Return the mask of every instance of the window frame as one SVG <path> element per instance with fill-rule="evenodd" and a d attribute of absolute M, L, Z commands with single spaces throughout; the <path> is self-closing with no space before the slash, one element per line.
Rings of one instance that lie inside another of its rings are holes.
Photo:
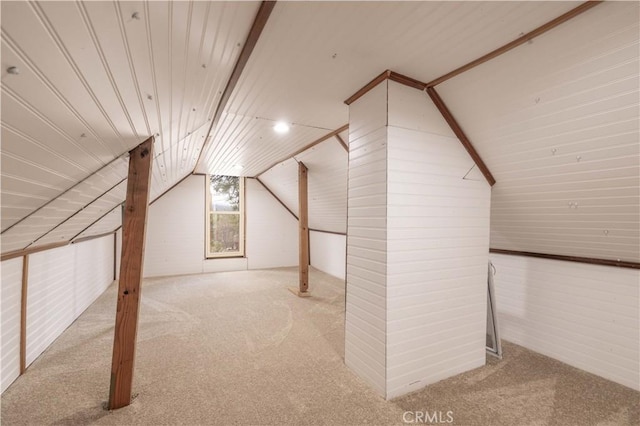
<path fill-rule="evenodd" d="M 223 211 L 215 212 L 211 211 L 211 175 L 207 174 L 205 178 L 205 259 L 236 258 L 242 258 L 246 256 L 245 249 L 245 230 L 246 226 L 245 213 L 245 177 L 238 177 L 239 181 L 239 207 L 238 211 Z M 211 214 L 239 215 L 239 250 L 231 252 L 211 252 Z"/>

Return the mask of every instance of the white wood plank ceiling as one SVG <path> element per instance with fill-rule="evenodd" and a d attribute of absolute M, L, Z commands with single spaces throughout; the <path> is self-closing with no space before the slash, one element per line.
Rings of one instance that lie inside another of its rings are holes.
<path fill-rule="evenodd" d="M 343 101 L 386 68 L 427 82 L 492 50 L 576 7 L 576 2 L 281 2 L 277 3 L 215 128 L 209 133 L 210 122 L 259 7 L 259 2 L 2 2 L 2 251 L 108 232 L 119 225 L 126 165 L 119 157 L 151 135 L 156 135 L 152 197 L 157 197 L 191 171 L 261 177 L 291 209 L 297 210 L 293 170 L 297 160 L 310 164 L 319 180 L 310 186 L 310 201 L 318 212 L 312 228 L 344 233 L 340 215 L 346 205 L 346 177 L 346 154 L 334 138 L 285 161 L 308 144 L 348 122 L 348 108 Z M 492 245 L 499 248 L 637 261 L 640 237 L 638 210 L 638 4 L 610 2 L 598 6 L 525 45 L 438 86 L 438 90 L 498 181 L 493 191 Z M 277 136 L 271 128 L 279 119 L 292 124 L 290 133 Z M 19 74 L 8 73 L 9 67 L 18 67 Z M 209 141 L 196 166 L 205 139 Z"/>
<path fill-rule="evenodd" d="M 501 45 L 575 7 L 575 3 L 500 2 L 278 2 L 275 7 L 226 107 L 224 116 L 195 171 L 203 173 L 255 176 L 273 163 L 274 149 L 293 153 L 320 136 L 340 127 L 348 122 L 348 107 L 342 102 L 383 70 L 389 69 L 429 81 Z M 289 135 L 273 135 L 272 124 L 280 120 L 294 124 Z M 299 136 L 303 128 L 308 132 L 306 139 Z"/>
<path fill-rule="evenodd" d="M 617 260 L 640 261 L 640 67 L 640 8 L 638 2 L 605 2 L 527 44 L 438 86 L 438 90 L 497 180 L 492 192 L 491 243 L 492 248 Z"/>
<path fill-rule="evenodd" d="M 192 171 L 209 129 L 211 118 L 245 41 L 258 7 L 259 2 L 147 2 L 92 1 L 88 2 L 2 2 L 2 252 L 110 231 L 119 220 L 119 208 L 126 186 L 127 162 L 120 160 L 110 163 L 150 136 L 155 135 L 154 159 L 151 198 L 155 198 Z M 9 67 L 17 67 L 18 74 L 8 73 Z M 90 229 L 84 229 L 103 216 L 102 220 Z"/>

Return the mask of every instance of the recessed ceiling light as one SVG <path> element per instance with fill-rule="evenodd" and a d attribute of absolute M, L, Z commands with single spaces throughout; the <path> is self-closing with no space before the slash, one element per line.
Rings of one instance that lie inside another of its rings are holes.
<path fill-rule="evenodd" d="M 274 131 L 281 134 L 288 133 L 290 129 L 290 127 L 287 123 L 283 122 L 278 122 L 273 126 Z"/>

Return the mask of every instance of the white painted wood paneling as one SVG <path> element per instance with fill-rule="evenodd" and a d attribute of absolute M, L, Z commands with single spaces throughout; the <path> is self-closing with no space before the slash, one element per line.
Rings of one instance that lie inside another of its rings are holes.
<path fill-rule="evenodd" d="M 27 308 L 27 342 L 26 361 L 28 366 L 113 282 L 113 237 L 112 235 L 33 254 L 29 258 L 29 272 Z"/>
<path fill-rule="evenodd" d="M 20 371 L 20 334 L 21 298 L 23 258 L 21 257 L 1 262 L 2 286 L 0 290 L 1 324 L 1 346 L 0 393 L 4 392 L 19 375 Z"/>
<path fill-rule="evenodd" d="M 278 164 L 258 177 L 294 214 L 298 215 L 298 162 L 303 162 L 308 168 L 309 225 L 310 229 L 344 233 L 346 228 L 347 172 L 348 154 L 335 138 L 331 138 L 283 162 Z"/>
<path fill-rule="evenodd" d="M 340 127 L 348 121 L 348 108 L 342 102 L 378 74 L 388 68 L 425 81 L 435 78 L 484 54 L 512 40 L 574 7 L 576 3 L 564 2 L 535 3 L 527 2 L 283 2 L 276 5 L 244 70 L 225 110 L 226 115 L 220 123 L 199 167 L 199 172 L 226 173 L 233 164 L 244 161 L 248 176 L 256 172 L 252 165 L 281 151 L 283 158 L 315 139 L 310 134 L 306 142 L 298 139 L 294 132 L 296 126 L 323 129 L 325 134 Z M 270 124 L 279 119 L 296 124 L 288 137 L 274 138 L 270 127 L 265 134 L 257 131 L 263 120 Z"/>
<path fill-rule="evenodd" d="M 104 2 L 24 2 L 2 4 L 2 197 L 3 252 L 22 248 L 36 239 L 36 245 L 70 238 L 96 221 L 115 200 L 104 198 L 82 212 L 77 211 L 108 188 L 79 186 L 58 199 L 63 192 L 152 135 L 156 136 L 155 156 L 151 195 L 152 199 L 192 172 L 209 129 L 210 121 L 245 40 L 258 7 L 259 2 Z M 5 235 L 6 229 L 54 198 L 53 203 Z M 63 221 L 67 223 L 40 241 L 41 237 Z M 21 72 L 11 75 L 5 70 L 15 65 Z"/>
<path fill-rule="evenodd" d="M 474 163 L 457 138 L 450 136 L 450 131 L 430 100 L 423 92 L 389 81 L 389 112 L 387 174 L 388 178 L 387 213 L 387 352 L 387 399 L 399 396 L 451 376 L 485 364 L 486 281 L 489 241 L 490 186 L 484 181 L 465 180 L 465 176 Z"/>
<path fill-rule="evenodd" d="M 640 5 L 636 2 L 604 2 L 532 41 L 438 86 L 438 90 L 497 180 L 492 192 L 491 246 L 495 248 L 640 262 L 640 111 L 639 107 Z"/>
<path fill-rule="evenodd" d="M 298 162 L 293 158 L 278 164 L 259 176 L 260 180 L 298 217 L 299 216 L 298 195 Z"/>
<path fill-rule="evenodd" d="M 386 303 L 387 281 L 387 209 L 386 159 L 387 149 L 387 81 L 376 87 L 350 106 L 349 151 L 347 256 L 346 277 L 345 363 L 376 390 L 381 396 L 386 396 L 386 346 L 387 322 Z"/>
<path fill-rule="evenodd" d="M 239 270 L 251 268 L 266 268 L 297 265 L 297 222 L 264 190 L 255 186 L 260 184 L 252 181 L 247 182 L 245 201 L 247 206 L 246 221 L 246 257 L 230 259 L 205 259 L 205 177 L 201 175 L 193 175 L 184 180 L 161 198 L 150 207 L 146 234 L 144 276 L 148 277 Z"/>
<path fill-rule="evenodd" d="M 256 269 L 291 266 L 297 266 L 299 261 L 298 221 L 258 182 L 254 179 L 247 179 L 245 187 L 246 195 L 246 253 L 249 269 Z"/>
<path fill-rule="evenodd" d="M 302 162 L 308 167 L 308 193 L 309 225 L 311 229 L 346 233 L 348 154 L 334 137 L 294 157 L 298 161 Z"/>
<path fill-rule="evenodd" d="M 503 339 L 513 342 L 576 367 L 640 391 L 640 357 L 639 353 L 640 319 L 640 271 L 614 267 L 496 254 L 491 254 L 491 260 L 497 269 L 495 280 L 500 329 Z"/>
<path fill-rule="evenodd" d="M 331 275 L 344 280 L 346 277 L 346 235 L 341 235 L 322 232 L 310 231 L 310 264 L 315 268 Z"/>
<path fill-rule="evenodd" d="M 205 176 L 191 176 L 178 185 L 150 206 L 148 218 L 146 234 L 144 268 L 144 277 L 171 275 L 202 273 L 205 247 Z"/>

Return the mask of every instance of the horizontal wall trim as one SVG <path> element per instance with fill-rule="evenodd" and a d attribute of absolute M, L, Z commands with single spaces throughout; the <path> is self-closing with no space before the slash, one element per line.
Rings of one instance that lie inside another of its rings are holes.
<path fill-rule="evenodd" d="M 311 232 L 315 232 L 331 234 L 345 236 L 348 234 L 341 232 L 331 231 L 316 229 L 310 228 L 309 231 Z"/>
<path fill-rule="evenodd" d="M 636 262 L 616 260 L 602 259 L 572 256 L 549 254 L 530 252 L 510 250 L 491 248 L 490 253 L 529 257 L 557 260 L 564 261 L 574 262 L 617 267 L 636 269 L 640 269 L 640 263 Z"/>
<path fill-rule="evenodd" d="M 116 230 L 112 231 L 111 231 L 95 235 L 93 235 L 77 239 L 72 241 L 72 244 L 75 244 L 88 241 L 95 239 L 100 238 L 107 236 L 112 235 L 116 233 Z"/>
<path fill-rule="evenodd" d="M 1 254 L 0 261 L 3 261 L 35 253 L 56 248 L 68 245 L 71 243 L 68 241 L 63 241 L 61 242 L 57 242 L 34 247 L 26 249 L 17 250 Z"/>
<path fill-rule="evenodd" d="M 306 151 L 311 148 L 331 138 L 335 137 L 350 127 L 347 123 L 339 128 L 323 136 L 291 154 L 288 154 L 286 158 L 283 158 L 272 164 L 254 176 L 256 178 L 263 174 L 275 166 L 301 153 Z"/>

